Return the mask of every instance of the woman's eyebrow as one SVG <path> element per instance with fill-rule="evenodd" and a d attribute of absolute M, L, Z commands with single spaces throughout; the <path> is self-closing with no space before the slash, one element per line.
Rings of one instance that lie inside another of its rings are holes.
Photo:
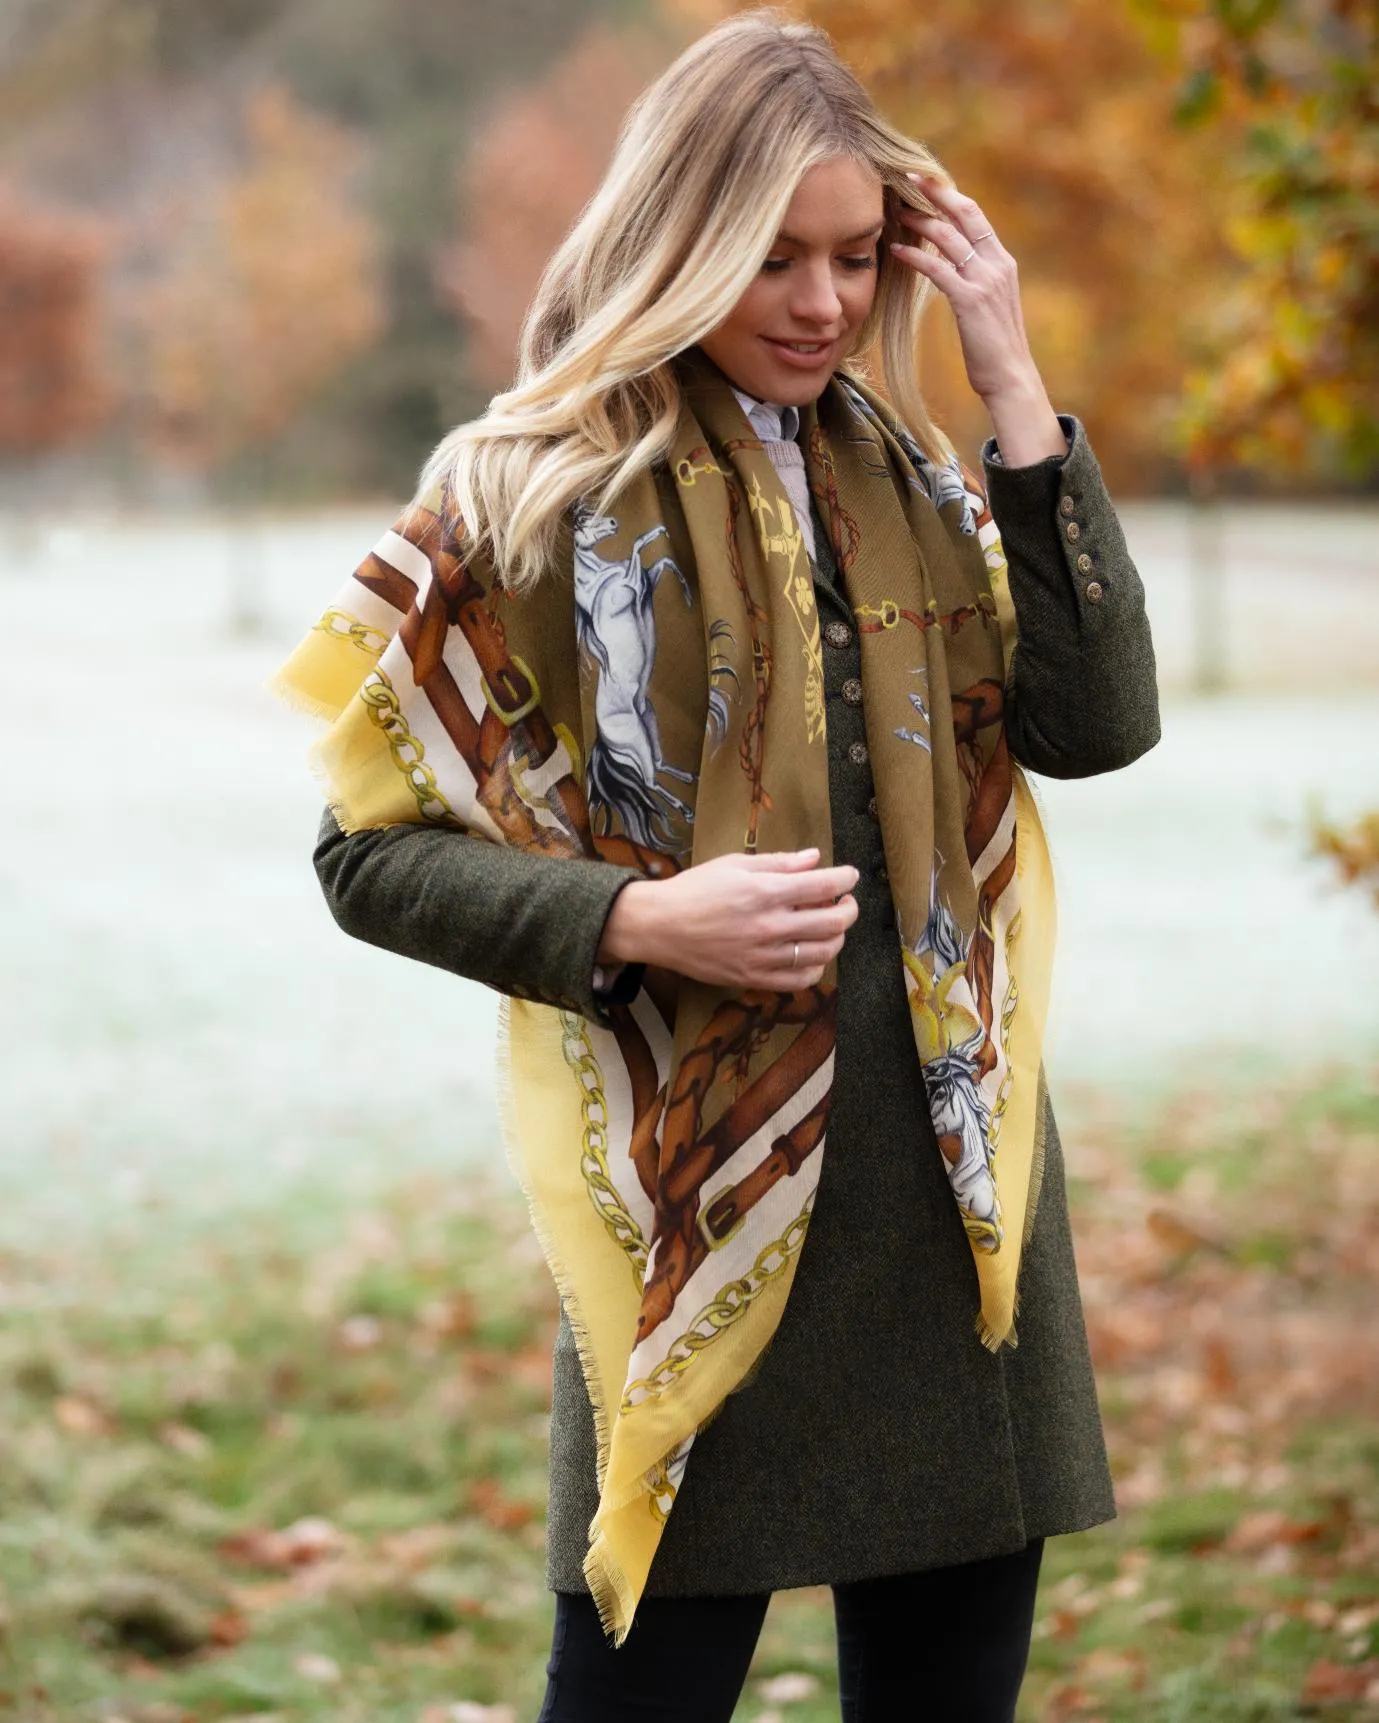
<path fill-rule="evenodd" d="M 883 230 L 884 221 L 880 221 L 865 231 L 833 242 L 838 245 L 848 245 L 860 243 L 866 240 L 877 238 Z M 803 247 L 807 246 L 809 242 L 781 230 L 777 236 L 777 243 L 785 243 Z"/>

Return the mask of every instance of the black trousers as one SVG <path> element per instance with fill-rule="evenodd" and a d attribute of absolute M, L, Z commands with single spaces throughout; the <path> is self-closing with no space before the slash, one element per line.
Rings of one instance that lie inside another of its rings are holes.
<path fill-rule="evenodd" d="M 1043 1539 L 1014 1554 L 922 1572 L 834 1586 L 842 1723 L 1011 1723 L 1028 1657 Z M 546 1697 L 537 1723 L 728 1723 L 741 1693 L 771 1595 L 643 1599 L 624 1646 L 614 1650 L 588 1594 L 558 1595 Z"/>

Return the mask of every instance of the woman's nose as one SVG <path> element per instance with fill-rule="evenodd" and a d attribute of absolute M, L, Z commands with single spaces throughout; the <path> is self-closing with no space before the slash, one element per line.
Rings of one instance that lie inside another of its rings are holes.
<path fill-rule="evenodd" d="M 795 291 L 791 298 L 791 311 L 799 320 L 823 324 L 835 324 L 841 316 L 842 305 L 829 263 L 824 262 L 817 265 L 811 265 L 796 271 L 794 282 Z"/>

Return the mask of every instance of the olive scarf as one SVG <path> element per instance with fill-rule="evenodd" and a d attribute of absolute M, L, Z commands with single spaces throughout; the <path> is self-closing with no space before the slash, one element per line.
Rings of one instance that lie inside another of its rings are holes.
<path fill-rule="evenodd" d="M 408 511 L 358 569 L 280 674 L 280 691 L 330 722 L 316 753 L 346 830 L 416 820 L 557 857 L 602 857 L 659 879 L 724 853 L 818 848 L 831 861 L 824 673 L 811 567 L 794 509 L 727 381 L 696 349 L 679 360 L 685 401 L 668 459 L 630 484 L 609 513 L 572 510 L 566 558 L 526 596 L 511 596 L 463 546 L 439 492 Z M 600 1501 L 584 1566 L 606 1629 L 624 1639 L 696 1436 L 757 1361 L 779 1322 L 805 1239 L 825 1142 L 834 1055 L 837 980 L 832 968 L 816 987 L 739 994 L 650 968 L 633 1002 L 611 1007 L 609 1025 L 526 999 L 503 1002 L 501 1090 L 512 1157 L 579 1345 L 598 1433 Z M 1052 880 L 1037 811 L 1006 743 L 1002 698 L 1016 639 L 999 538 L 972 475 L 928 460 L 868 386 L 836 374 L 801 420 L 807 475 L 859 628 L 868 744 L 914 1032 L 933 1124 L 895 1153 L 941 1151 L 980 1283 L 976 1333 L 989 1348 L 1014 1342 L 1017 1269 L 1037 1201 L 1043 1150 L 1036 1098 L 1052 945 Z"/>

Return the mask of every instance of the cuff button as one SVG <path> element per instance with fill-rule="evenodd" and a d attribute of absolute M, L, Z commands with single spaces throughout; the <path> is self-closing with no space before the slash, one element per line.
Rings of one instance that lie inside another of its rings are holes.
<path fill-rule="evenodd" d="M 1102 598 L 1104 589 L 1100 582 L 1093 580 L 1085 587 L 1085 596 L 1091 602 L 1096 603 Z"/>

